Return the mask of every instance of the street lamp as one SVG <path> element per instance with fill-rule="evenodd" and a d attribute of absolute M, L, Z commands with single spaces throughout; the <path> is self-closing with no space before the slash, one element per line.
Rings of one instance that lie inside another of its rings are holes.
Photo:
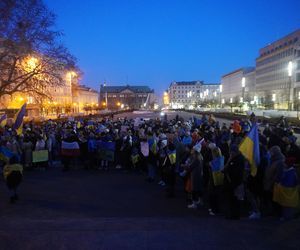
<path fill-rule="evenodd" d="M 219 88 L 220 100 L 220 106 L 222 109 L 222 88 L 223 90 L 222 83 Z"/>
<path fill-rule="evenodd" d="M 297 117 L 299 120 L 299 111 L 300 97 L 300 90 L 298 93 L 298 99 L 297 112 Z"/>
<path fill-rule="evenodd" d="M 293 65 L 292 61 L 289 61 L 288 65 L 288 69 L 289 85 L 288 100 L 288 110 L 291 110 L 292 108 L 292 100 L 293 96 L 292 91 L 292 75 Z"/>
<path fill-rule="evenodd" d="M 275 108 L 276 96 L 275 92 L 273 95 L 272 93 L 272 100 L 274 104 L 274 108 Z"/>

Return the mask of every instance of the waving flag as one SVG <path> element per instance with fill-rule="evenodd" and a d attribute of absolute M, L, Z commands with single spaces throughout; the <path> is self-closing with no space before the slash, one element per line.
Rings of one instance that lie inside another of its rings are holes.
<path fill-rule="evenodd" d="M 25 115 L 26 111 L 26 103 L 25 103 L 16 114 L 14 120 L 14 124 L 13 128 L 17 133 L 18 135 L 22 134 L 23 126 L 23 119 Z"/>
<path fill-rule="evenodd" d="M 222 171 L 223 171 L 224 167 L 224 158 L 223 156 L 219 156 L 219 157 L 213 159 L 210 163 L 212 173 L 213 181 L 215 186 L 223 185 L 224 179 L 224 175 Z"/>
<path fill-rule="evenodd" d="M 0 127 L 2 127 L 2 128 L 6 126 L 7 122 L 7 116 L 8 115 L 4 114 L 0 117 Z"/>
<path fill-rule="evenodd" d="M 239 147 L 240 152 L 241 152 L 248 161 L 250 165 L 250 171 L 252 176 L 255 176 L 257 172 L 257 168 L 260 163 L 260 159 L 259 142 L 258 128 L 256 124 L 255 124 L 247 135 L 241 143 Z"/>

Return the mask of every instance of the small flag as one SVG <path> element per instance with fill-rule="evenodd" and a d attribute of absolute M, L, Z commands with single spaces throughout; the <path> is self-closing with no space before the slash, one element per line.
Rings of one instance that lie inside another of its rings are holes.
<path fill-rule="evenodd" d="M 219 157 L 213 159 L 210 163 L 212 173 L 213 181 L 215 186 L 223 185 L 224 179 L 224 175 L 222 171 L 223 171 L 224 167 L 224 158 L 223 156 L 219 156 Z"/>
<path fill-rule="evenodd" d="M 8 163 L 10 158 L 15 155 L 7 148 L 5 147 L 0 147 L 0 160 L 4 161 L 4 162 Z"/>
<path fill-rule="evenodd" d="M 76 157 L 80 155 L 80 149 L 79 145 L 76 141 L 74 142 L 68 142 L 62 141 L 61 151 L 61 155 L 63 156 L 70 157 Z"/>
<path fill-rule="evenodd" d="M 13 129 L 17 132 L 17 136 L 18 135 L 22 134 L 23 126 L 23 119 L 25 115 L 26 111 L 26 103 L 25 103 L 16 114 L 14 118 L 14 124 Z"/>
<path fill-rule="evenodd" d="M 297 174 L 295 168 L 291 167 L 291 168 L 283 170 L 283 172 L 279 179 L 279 182 L 276 182 L 274 186 L 273 195 L 273 201 L 276 202 L 282 206 L 287 207 L 298 207 L 299 203 L 299 198 L 298 181 Z"/>
<path fill-rule="evenodd" d="M 240 152 L 241 152 L 248 161 L 250 165 L 250 171 L 252 176 L 255 176 L 257 172 L 257 168 L 260 163 L 260 159 L 259 142 L 259 138 L 257 125 L 255 124 L 247 135 L 241 143 L 239 147 Z"/>
<path fill-rule="evenodd" d="M 4 114 L 0 117 L 0 127 L 4 128 L 6 126 L 7 122 L 7 116 L 8 115 Z"/>

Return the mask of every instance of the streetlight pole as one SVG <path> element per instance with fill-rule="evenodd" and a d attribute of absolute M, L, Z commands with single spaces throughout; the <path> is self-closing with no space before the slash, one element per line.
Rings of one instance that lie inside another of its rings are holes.
<path fill-rule="evenodd" d="M 292 90 L 292 68 L 293 66 L 292 61 L 289 61 L 288 66 L 288 71 L 289 83 L 288 102 L 288 109 L 289 111 L 292 110 L 292 104 L 293 100 L 292 102 L 293 97 Z"/>
<path fill-rule="evenodd" d="M 242 93 L 241 104 L 242 106 L 244 102 L 245 88 L 246 81 L 245 77 L 242 77 Z"/>
<path fill-rule="evenodd" d="M 220 85 L 219 89 L 220 103 L 220 108 L 222 108 L 222 85 Z"/>

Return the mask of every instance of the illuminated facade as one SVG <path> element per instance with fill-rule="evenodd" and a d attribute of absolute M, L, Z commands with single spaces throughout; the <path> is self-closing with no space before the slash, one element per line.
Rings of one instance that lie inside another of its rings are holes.
<path fill-rule="evenodd" d="M 234 103 L 247 102 L 249 103 L 253 101 L 255 97 L 255 67 L 247 67 L 245 68 L 241 68 L 222 76 L 221 82 L 222 86 L 222 92 L 221 96 L 223 104 Z"/>
<path fill-rule="evenodd" d="M 5 95 L 0 98 L 0 109 L 4 111 L 11 110 L 18 110 L 26 101 L 27 105 L 27 115 L 30 117 L 37 117 L 44 116 L 48 118 L 55 118 L 58 116 L 66 114 L 90 113 L 94 113 L 98 107 L 98 92 L 90 88 L 83 85 L 79 85 L 77 74 L 71 71 L 71 72 L 64 73 L 63 79 L 65 79 L 61 85 L 54 87 L 47 87 L 43 92 L 48 94 L 50 98 L 34 97 L 27 94 L 17 92 L 11 96 Z"/>
<path fill-rule="evenodd" d="M 196 106 L 200 106 L 208 103 L 213 104 L 213 103 L 217 104 L 220 94 L 220 84 L 209 84 L 202 81 L 187 81 L 179 82 L 173 81 L 170 85 L 168 90 L 170 103 L 171 108 L 191 108 Z"/>
<path fill-rule="evenodd" d="M 99 93 L 95 90 L 84 85 L 77 85 L 73 86 L 73 108 L 74 112 L 79 113 L 95 113 L 98 108 Z"/>
<path fill-rule="evenodd" d="M 277 109 L 295 109 L 296 102 L 299 102 L 300 80 L 300 29 L 274 42 L 259 50 L 259 56 L 256 60 L 256 90 L 259 101 L 266 106 L 271 108 L 273 107 Z"/>
<path fill-rule="evenodd" d="M 100 93 L 99 104 L 102 109 L 109 108 L 107 109 L 113 110 L 123 108 L 135 109 L 146 108 L 153 108 L 156 101 L 156 98 L 154 94 L 154 90 L 149 88 L 148 86 L 136 86 L 130 85 L 118 86 L 114 86 L 100 85 Z"/>

